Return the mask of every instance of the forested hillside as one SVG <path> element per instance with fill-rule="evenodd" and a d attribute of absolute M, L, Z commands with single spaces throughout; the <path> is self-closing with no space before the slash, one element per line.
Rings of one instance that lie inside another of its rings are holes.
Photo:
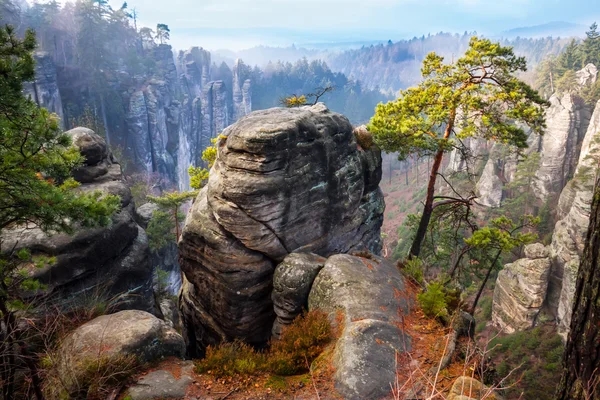
<path fill-rule="evenodd" d="M 395 92 L 400 89 L 409 87 L 419 82 L 421 78 L 420 70 L 422 62 L 427 54 L 433 51 L 449 60 L 458 58 L 466 49 L 471 38 L 476 32 L 466 32 L 462 35 L 444 32 L 396 42 L 389 41 L 387 45 L 382 44 L 344 52 L 330 57 L 329 61 L 333 69 L 341 72 L 353 79 L 361 80 L 368 88 L 378 88 L 387 92 Z M 559 38 L 531 39 L 527 38 L 517 38 L 513 40 L 504 40 L 501 44 L 513 47 L 516 54 L 527 57 L 529 67 L 534 66 L 549 54 L 558 54 L 570 43 L 571 39 Z"/>

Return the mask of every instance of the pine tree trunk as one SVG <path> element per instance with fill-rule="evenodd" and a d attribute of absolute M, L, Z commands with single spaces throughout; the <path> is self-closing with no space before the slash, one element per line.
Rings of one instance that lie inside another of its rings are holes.
<path fill-rule="evenodd" d="M 433 211 L 433 206 L 435 194 L 435 187 L 437 176 L 442 164 L 443 156 L 446 150 L 446 143 L 453 131 L 456 115 L 456 111 L 452 110 L 450 113 L 448 123 L 445 130 L 443 140 L 439 143 L 437 152 L 434 159 L 429 178 L 429 181 L 427 191 L 427 195 L 422 215 L 417 232 L 413 241 L 410 252 L 409 258 L 419 257 L 421 246 L 427 232 L 427 230 Z M 418 168 L 417 170 L 417 180 L 418 178 Z"/>
<path fill-rule="evenodd" d="M 594 198 L 585 248 L 578 273 L 570 330 L 563 359 L 563 375 L 559 387 L 556 398 L 563 400 L 600 400 L 600 265 L 599 261 L 600 253 L 600 184 L 597 182 Z"/>

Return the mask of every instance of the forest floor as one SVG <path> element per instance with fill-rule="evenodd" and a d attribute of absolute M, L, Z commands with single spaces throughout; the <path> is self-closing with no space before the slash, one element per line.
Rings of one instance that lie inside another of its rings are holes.
<path fill-rule="evenodd" d="M 406 295 L 411 305 L 409 314 L 399 313 L 398 326 L 412 338 L 410 352 L 398 355 L 397 381 L 392 391 L 387 399 L 403 399 L 411 393 L 429 393 L 438 394 L 437 399 L 443 399 L 458 376 L 474 374 L 473 369 L 461 360 L 452 363 L 448 368 L 437 374 L 437 370 L 440 360 L 446 349 L 449 330 L 440 323 L 425 316 L 417 305 L 416 296 L 420 289 L 415 285 L 408 283 Z M 288 399 L 303 400 L 314 399 L 327 400 L 342 399 L 335 390 L 333 376 L 335 372 L 332 363 L 333 347 L 336 343 L 332 343 L 328 349 L 312 364 L 312 373 L 286 377 L 269 374 L 241 375 L 222 378 L 217 378 L 209 373 L 201 374 L 194 372 L 188 373 L 191 384 L 187 387 L 185 400 L 237 400 Z M 134 380 L 138 381 L 154 371 L 169 371 L 178 381 L 184 373 L 183 365 L 190 365 L 180 360 L 169 359 L 146 371 Z"/>

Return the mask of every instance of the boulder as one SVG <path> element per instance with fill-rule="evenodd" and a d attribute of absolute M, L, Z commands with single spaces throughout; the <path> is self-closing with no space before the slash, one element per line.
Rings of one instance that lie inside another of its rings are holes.
<path fill-rule="evenodd" d="M 446 399 L 449 400 L 477 400 L 481 399 L 498 400 L 503 400 L 503 398 L 497 394 L 496 394 L 494 390 L 484 385 L 479 381 L 473 378 L 465 376 L 460 376 L 454 383 Z"/>
<path fill-rule="evenodd" d="M 335 382 L 336 390 L 346 399 L 377 399 L 385 396 L 390 392 L 396 377 L 396 354 L 411 351 L 411 338 L 399 329 L 399 312 L 408 312 L 407 299 L 402 296 L 404 292 L 404 280 L 395 266 L 380 257 L 374 256 L 367 258 L 348 255 L 335 255 L 329 258 L 315 280 L 309 296 L 309 310 L 318 309 L 329 313 L 332 321 L 337 320 L 339 311 L 343 313 L 343 329 L 334 351 Z"/>
<path fill-rule="evenodd" d="M 549 249 L 538 243 L 526 246 L 525 251 L 526 258 L 520 259 L 513 263 L 505 265 L 503 270 L 498 275 L 494 292 L 492 308 L 492 321 L 508 333 L 525 330 L 534 326 L 537 317 L 545 300 L 549 281 L 551 263 Z"/>
<path fill-rule="evenodd" d="M 381 251 L 380 229 L 383 221 L 384 202 L 382 193 L 378 186 L 381 176 L 381 154 L 375 146 L 368 150 L 359 148 L 348 120 L 339 114 L 331 112 L 322 104 L 291 109 L 278 108 L 250 113 L 224 131 L 217 144 L 218 155 L 209 177 L 208 184 L 200 193 L 187 217 L 179 245 L 181 267 L 189 284 L 184 282 L 181 305 L 186 337 L 191 346 L 201 353 L 206 345 L 239 338 L 254 344 L 264 344 L 270 337 L 274 316 L 271 295 L 275 267 L 289 254 L 295 252 L 310 252 L 323 256 L 362 250 Z"/>
<path fill-rule="evenodd" d="M 80 229 L 72 236 L 61 234 L 49 235 L 37 228 L 27 227 L 18 227 L 3 232 L 3 248 L 29 248 L 34 256 L 56 257 L 56 262 L 34 272 L 33 277 L 45 285 L 44 291 L 50 300 L 65 308 L 85 306 L 93 302 L 104 302 L 112 309 L 137 309 L 154 312 L 154 305 L 152 285 L 153 279 L 153 269 L 149 261 L 148 239 L 144 231 L 134 220 L 134 208 L 130 191 L 123 179 L 120 167 L 108 152 L 104 139 L 87 128 L 76 128 L 68 133 L 73 139 L 74 143 L 86 156 L 87 162 L 77 171 L 87 176 L 86 170 L 93 169 L 98 165 L 90 165 L 91 161 L 108 166 L 105 173 L 89 182 L 84 181 L 78 189 L 82 191 L 97 191 L 120 196 L 122 209 L 112 219 L 112 223 L 106 227 Z"/>
<path fill-rule="evenodd" d="M 310 253 L 292 253 L 286 257 L 282 263 L 277 266 L 274 273 L 272 299 L 275 313 L 277 317 L 273 326 L 272 333 L 275 338 L 279 338 L 281 332 L 284 327 L 292 323 L 295 318 L 308 308 L 308 297 L 314 280 L 319 272 L 324 266 L 326 258 Z"/>
<path fill-rule="evenodd" d="M 185 356 L 185 344 L 181 336 L 161 320 L 146 312 L 133 310 L 128 310 L 114 314 L 101 316 L 81 326 L 68 335 L 60 344 L 53 364 L 56 373 L 68 393 L 72 392 L 73 388 L 87 372 L 90 365 L 118 363 L 123 356 L 134 356 L 139 363 L 153 362 L 158 361 L 166 357 L 176 357 L 181 358 Z"/>
<path fill-rule="evenodd" d="M 194 374 L 193 376 L 194 365 L 192 361 L 178 361 L 176 362 L 170 362 L 167 368 L 159 368 L 148 373 L 139 378 L 136 382 L 125 391 L 125 398 L 132 400 L 144 400 L 181 399 L 185 398 L 187 390 L 194 381 Z"/>

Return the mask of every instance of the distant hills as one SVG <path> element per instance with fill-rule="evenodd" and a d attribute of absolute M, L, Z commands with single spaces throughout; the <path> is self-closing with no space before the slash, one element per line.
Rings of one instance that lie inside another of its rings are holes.
<path fill-rule="evenodd" d="M 535 38 L 546 37 L 550 36 L 555 37 L 570 37 L 572 36 L 579 37 L 583 36 L 588 27 L 584 25 L 562 21 L 555 21 L 544 24 L 526 27 L 520 27 L 508 30 L 501 33 L 500 36 L 506 38 L 514 38 L 518 37 Z"/>

